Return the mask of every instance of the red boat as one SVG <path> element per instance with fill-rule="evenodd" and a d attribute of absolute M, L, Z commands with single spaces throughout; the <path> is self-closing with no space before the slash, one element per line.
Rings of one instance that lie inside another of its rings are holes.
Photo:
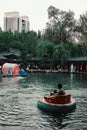
<path fill-rule="evenodd" d="M 38 102 L 37 104 L 39 108 L 45 111 L 51 112 L 54 113 L 65 113 L 72 112 L 76 107 L 76 103 L 75 99 L 71 97 L 71 94 L 65 94 L 63 95 L 53 96 L 49 96 L 41 98 Z"/>

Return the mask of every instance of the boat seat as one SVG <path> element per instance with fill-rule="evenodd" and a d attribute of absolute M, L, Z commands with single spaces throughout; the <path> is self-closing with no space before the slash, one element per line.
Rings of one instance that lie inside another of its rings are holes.
<path fill-rule="evenodd" d="M 63 94 L 65 95 L 52 96 L 47 97 L 46 101 L 47 99 L 47 102 L 57 104 L 66 104 L 71 102 L 71 94 Z"/>

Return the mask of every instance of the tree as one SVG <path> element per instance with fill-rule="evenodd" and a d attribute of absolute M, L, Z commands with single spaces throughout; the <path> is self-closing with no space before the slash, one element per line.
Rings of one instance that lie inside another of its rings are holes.
<path fill-rule="evenodd" d="M 44 41 L 39 41 L 39 43 L 37 45 L 37 56 L 38 56 L 44 59 L 44 60 L 47 59 L 47 60 L 52 59 L 53 51 L 53 43 L 46 40 Z"/>
<path fill-rule="evenodd" d="M 25 44 L 27 47 L 28 53 L 34 55 L 32 56 L 36 56 L 36 48 L 38 41 L 38 37 L 36 33 L 37 32 L 32 31 L 31 32 L 27 32 L 26 35 Z"/>
<path fill-rule="evenodd" d="M 74 54 L 73 57 L 74 57 L 87 56 L 86 48 L 81 44 L 75 44 L 73 48 L 72 48 L 74 53 L 72 54 Z"/>
<path fill-rule="evenodd" d="M 54 50 L 53 55 L 54 62 L 56 62 L 62 65 L 65 63 L 70 56 L 70 54 L 69 50 L 66 50 L 64 46 L 64 44 L 62 44 L 54 46 Z"/>
<path fill-rule="evenodd" d="M 10 44 L 13 40 L 13 33 L 9 32 L 11 31 L 7 32 L 4 32 L 0 31 L 0 49 L 3 51 L 9 50 Z"/>
<path fill-rule="evenodd" d="M 76 30 L 79 34 L 79 42 L 83 44 L 85 47 L 87 51 L 87 12 L 84 14 L 80 15 L 79 22 L 76 28 Z"/>
<path fill-rule="evenodd" d="M 74 12 L 69 10 L 68 12 L 64 11 L 59 11 L 61 10 L 54 8 L 56 7 L 51 6 L 48 8 L 48 12 L 49 22 L 47 24 L 47 29 L 45 31 L 44 37 L 49 40 L 56 44 L 60 44 L 62 42 L 68 42 L 72 41 L 72 37 L 74 34 L 74 29 L 76 21 L 74 18 Z"/>

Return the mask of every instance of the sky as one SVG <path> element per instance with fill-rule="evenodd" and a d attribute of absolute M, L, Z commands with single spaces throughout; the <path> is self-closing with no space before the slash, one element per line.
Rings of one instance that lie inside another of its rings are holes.
<path fill-rule="evenodd" d="M 58 9 L 65 11 L 71 10 L 72 11 L 75 13 L 75 18 L 78 19 L 80 14 L 84 14 L 87 10 L 87 0 L 0 0 L 0 25 L 2 28 L 3 30 L 3 25 L 4 13 L 7 12 L 18 11 L 20 13 L 20 17 L 21 16 L 25 15 L 29 17 L 30 25 L 30 30 L 38 31 L 39 30 L 43 30 L 46 26 L 47 21 L 48 23 L 48 15 L 47 8 L 48 10 L 49 6 L 53 6 Z"/>

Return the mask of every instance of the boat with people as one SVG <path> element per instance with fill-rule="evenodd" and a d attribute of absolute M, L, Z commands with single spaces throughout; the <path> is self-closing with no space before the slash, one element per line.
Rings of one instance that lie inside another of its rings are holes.
<path fill-rule="evenodd" d="M 72 98 L 71 94 L 64 94 L 64 95 L 50 96 L 48 96 L 40 98 L 40 99 L 37 103 L 38 108 L 40 108 L 42 110 L 53 113 L 68 113 L 74 111 L 76 107 L 76 102 L 74 98 Z"/>

